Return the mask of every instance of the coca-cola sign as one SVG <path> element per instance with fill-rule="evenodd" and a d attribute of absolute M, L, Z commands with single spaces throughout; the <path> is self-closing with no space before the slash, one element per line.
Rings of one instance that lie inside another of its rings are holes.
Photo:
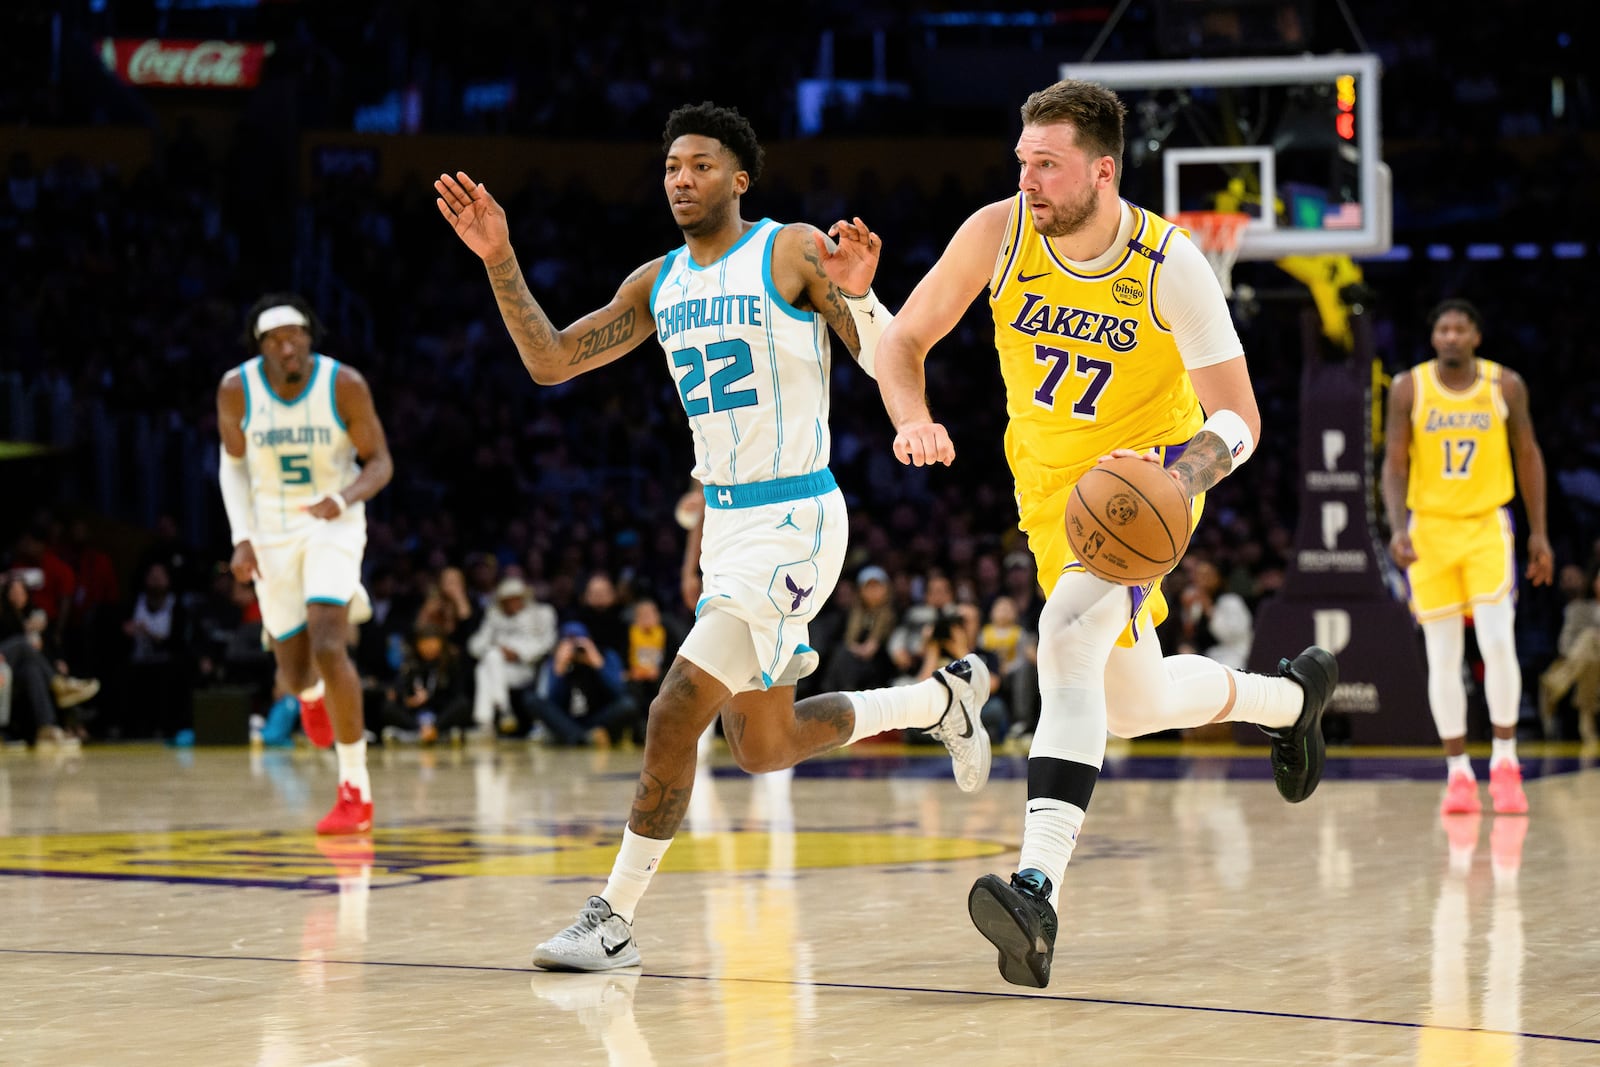
<path fill-rule="evenodd" d="M 101 38 L 100 47 L 103 62 L 121 80 L 130 85 L 185 88 L 232 89 L 250 88 L 258 84 L 264 59 L 271 54 L 272 44 L 216 40 L 191 40 L 148 38 Z"/>

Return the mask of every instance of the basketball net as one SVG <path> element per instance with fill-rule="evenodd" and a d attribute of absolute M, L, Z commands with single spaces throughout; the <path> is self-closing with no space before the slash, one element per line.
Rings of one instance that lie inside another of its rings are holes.
<path fill-rule="evenodd" d="M 1236 260 L 1244 227 L 1252 220 L 1246 213 L 1196 210 L 1179 212 L 1173 220 L 1176 224 L 1188 230 L 1194 243 L 1205 255 L 1220 283 L 1225 296 L 1232 297 L 1231 268 Z"/>

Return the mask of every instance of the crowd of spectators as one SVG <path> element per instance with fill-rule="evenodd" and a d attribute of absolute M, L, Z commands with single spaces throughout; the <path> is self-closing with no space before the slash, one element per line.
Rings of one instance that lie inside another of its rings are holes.
<path fill-rule="evenodd" d="M 338 317 L 325 349 L 368 376 L 396 458 L 395 482 L 370 505 L 366 576 L 379 613 L 357 638 L 374 735 L 425 740 L 489 722 L 495 731 L 584 744 L 637 738 L 652 688 L 690 621 L 680 582 L 684 531 L 671 518 L 691 464 L 677 393 L 650 345 L 623 363 L 552 389 L 533 386 L 510 347 L 479 266 L 439 221 L 425 180 L 392 192 L 362 172 L 301 182 L 284 153 L 284 130 L 348 123 L 353 106 L 425 68 L 432 120 L 465 131 L 635 139 L 649 158 L 667 109 L 703 95 L 741 106 L 768 140 L 793 135 L 791 80 L 814 55 L 752 48 L 747 20 L 689 17 L 671 5 L 626 33 L 594 6 L 543 7 L 513 28 L 497 5 L 465 3 L 447 20 L 424 5 L 389 3 L 360 20 L 278 4 L 270 17 L 291 17 L 279 76 L 307 89 L 289 113 L 271 93 L 243 104 L 230 140 L 145 113 L 112 88 L 82 96 L 0 93 L 0 117 L 158 122 L 156 162 L 131 174 L 72 156 L 11 155 L 0 195 L 0 369 L 43 389 L 54 439 L 70 443 L 90 412 L 140 414 L 213 440 L 216 380 L 243 358 L 241 310 L 292 275 L 301 217 L 366 315 Z M 929 362 L 929 397 L 962 453 L 948 471 L 899 467 L 876 388 L 835 348 L 832 467 L 852 506 L 851 557 L 813 642 L 828 658 L 802 691 L 916 679 L 945 657 L 980 648 L 994 661 L 998 688 L 985 718 L 995 736 L 1027 733 L 1035 710 L 1030 638 L 1041 604 L 1001 452 L 1005 408 L 981 300 Z M 205 543 L 185 544 L 179 515 L 133 532 L 58 495 L 8 509 L 0 567 L 44 574 L 27 593 L 45 616 L 49 686 L 103 684 L 95 699 L 63 691 L 52 710 L 13 699 L 12 734 L 52 727 L 97 737 L 181 736 L 193 689 L 245 681 L 270 699 L 272 679 L 250 590 L 231 581 L 210 448 L 149 472 L 133 441 L 105 456 L 74 453 L 48 470 L 75 485 L 110 463 L 113 476 L 198 485 L 212 514 Z M 1360 14 L 1386 63 L 1385 133 L 1394 140 L 1399 240 L 1476 240 L 1489 225 L 1506 240 L 1592 237 L 1594 115 L 1580 63 L 1570 74 L 1565 117 L 1553 118 L 1532 74 L 1571 59 L 1546 16 L 1515 21 L 1529 47 L 1485 84 L 1472 24 L 1391 10 Z M 1378 355 L 1391 372 L 1428 357 L 1423 313 L 1446 294 L 1471 297 L 1487 318 L 1485 352 L 1523 373 L 1550 468 L 1552 534 L 1559 560 L 1593 575 L 1600 524 L 1599 360 L 1592 332 L 1583 329 L 1588 260 L 1417 260 L 1367 266 Z M 1268 447 L 1214 493 L 1185 565 L 1169 579 L 1164 645 L 1238 663 L 1248 653 L 1252 613 L 1282 582 L 1296 516 L 1294 441 L 1305 300 L 1268 302 L 1240 327 L 1262 404 Z M 534 293 L 560 323 L 604 303 L 629 271 L 679 242 L 655 183 L 613 199 L 577 183 L 553 185 L 533 158 L 519 187 L 500 188 Z M 876 174 L 771 172 L 746 198 L 745 215 L 820 223 L 859 213 L 886 239 L 876 291 L 896 307 L 977 201 L 938 177 L 886 186 Z M 1002 163 L 1016 100 L 997 108 L 915 108 L 867 134 L 990 134 Z M 1531 590 L 1519 610 L 1519 643 L 1530 684 L 1556 655 L 1563 600 Z M 451 114 L 461 86 L 493 69 L 516 80 L 515 108 L 493 120 Z M 501 612 L 509 588 L 541 616 L 523 653 L 476 635 Z M 1138 56 L 1141 21 L 1130 17 L 1101 59 Z M 78 32 L 182 32 L 184 14 L 159 27 L 78 24 Z M 1529 212 L 1560 203 L 1570 231 L 1527 226 Z M 378 63 L 352 63 L 353 48 L 397 40 Z M 1094 29 L 1063 22 L 1061 47 L 1086 45 Z M 548 64 L 558 39 L 577 45 Z M 988 197 L 1007 193 L 1003 166 Z"/>

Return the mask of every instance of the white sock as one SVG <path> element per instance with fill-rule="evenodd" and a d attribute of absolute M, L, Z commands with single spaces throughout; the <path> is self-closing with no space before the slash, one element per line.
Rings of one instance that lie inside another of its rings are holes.
<path fill-rule="evenodd" d="M 1244 722 L 1275 728 L 1291 727 L 1298 719 L 1304 707 L 1305 692 L 1299 684 L 1288 678 L 1249 673 L 1235 670 L 1230 672 L 1236 687 L 1235 705 L 1223 721 Z"/>
<path fill-rule="evenodd" d="M 323 697 L 325 692 L 325 684 L 320 678 L 314 685 L 300 692 L 298 696 L 301 701 L 308 703 L 312 702 Z"/>
<path fill-rule="evenodd" d="M 1492 749 L 1490 763 L 1491 768 L 1502 762 L 1508 762 L 1515 766 L 1519 765 L 1516 749 L 1516 738 L 1507 738 L 1493 737 L 1492 742 Z"/>
<path fill-rule="evenodd" d="M 673 839 L 652 839 L 637 834 L 625 827 L 622 841 L 611 874 L 601 895 L 607 901 L 613 912 L 631 924 L 637 906 Z"/>
<path fill-rule="evenodd" d="M 1027 801 L 1023 842 L 1017 870 L 1038 869 L 1047 875 L 1052 886 L 1050 899 L 1051 907 L 1057 907 L 1064 875 L 1086 816 L 1083 809 L 1061 800 L 1050 798 L 1038 798 Z"/>
<path fill-rule="evenodd" d="M 952 693 L 940 679 L 931 677 L 915 684 L 843 694 L 850 700 L 855 712 L 855 725 L 847 745 L 889 730 L 912 728 L 924 729 L 936 724 L 947 710 Z"/>
<path fill-rule="evenodd" d="M 340 783 L 354 785 L 364 802 L 371 802 L 372 798 L 366 759 L 366 740 L 362 739 L 351 743 L 336 742 L 335 747 L 338 759 Z"/>
<path fill-rule="evenodd" d="M 1470 757 L 1464 753 L 1460 755 L 1447 756 L 1447 778 L 1452 777 L 1458 773 L 1463 773 L 1475 781 L 1475 775 L 1470 762 Z"/>

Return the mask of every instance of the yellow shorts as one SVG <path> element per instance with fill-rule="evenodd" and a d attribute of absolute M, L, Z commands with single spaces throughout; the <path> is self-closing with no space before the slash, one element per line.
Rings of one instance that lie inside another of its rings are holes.
<path fill-rule="evenodd" d="M 1408 531 L 1417 560 L 1407 568 L 1411 610 L 1419 622 L 1470 612 L 1472 605 L 1498 602 L 1512 592 L 1515 585 L 1514 542 L 1510 510 L 1502 508 L 1486 513 L 1462 517 L 1412 513 Z"/>
<path fill-rule="evenodd" d="M 1022 527 L 1035 560 L 1039 582 L 1047 599 L 1062 575 L 1069 570 L 1084 570 L 1083 566 L 1074 556 L 1067 538 L 1065 524 L 1065 508 L 1073 487 L 1069 485 L 1037 507 L 1025 507 L 1022 512 L 1032 520 L 1032 525 Z M 1117 640 L 1120 647 L 1132 647 L 1137 620 L 1147 614 L 1153 626 L 1159 625 L 1168 617 L 1169 609 L 1158 580 L 1142 586 L 1132 586 L 1132 606 L 1129 624 Z M 1198 524 L 1204 506 L 1204 494 L 1199 494 L 1192 504 L 1192 528 Z"/>

